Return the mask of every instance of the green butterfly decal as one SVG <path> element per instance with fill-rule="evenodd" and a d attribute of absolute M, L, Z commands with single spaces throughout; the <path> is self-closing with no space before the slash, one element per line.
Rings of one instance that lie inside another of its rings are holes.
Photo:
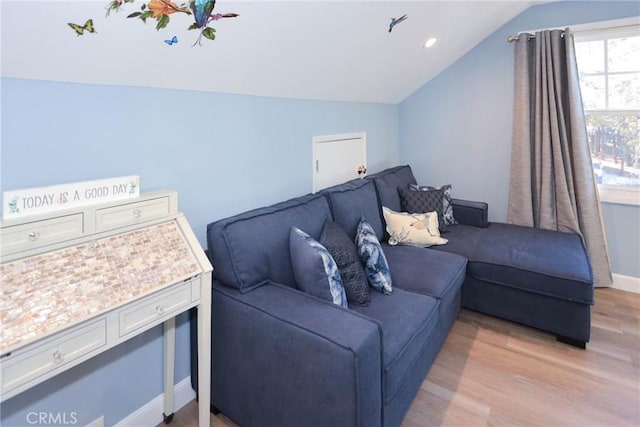
<path fill-rule="evenodd" d="M 73 23 L 68 23 L 69 26 L 76 32 L 77 36 L 81 36 L 85 33 L 83 32 L 86 31 L 90 33 L 96 33 L 96 31 L 93 24 L 93 20 L 92 19 L 88 19 L 83 26 Z"/>

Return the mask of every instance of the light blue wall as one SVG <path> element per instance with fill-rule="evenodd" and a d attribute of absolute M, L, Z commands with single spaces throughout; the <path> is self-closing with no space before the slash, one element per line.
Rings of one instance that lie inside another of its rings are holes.
<path fill-rule="evenodd" d="M 611 260 L 611 267 L 613 272 L 627 276 L 640 278 L 640 207 L 620 204 L 603 203 L 603 218 L 607 235 L 608 244 Z"/>
<path fill-rule="evenodd" d="M 400 161 L 412 164 L 417 180 L 421 183 L 432 185 L 453 184 L 454 197 L 487 201 L 490 207 L 490 221 L 506 221 L 511 143 L 513 88 L 513 46 L 507 43 L 507 36 L 522 31 L 622 18 L 640 15 L 640 2 L 599 1 L 564 1 L 530 8 L 482 41 L 473 49 L 406 99 L 400 105 Z M 640 208 L 609 205 L 604 208 L 604 214 L 613 272 L 640 278 L 638 233 L 625 233 L 630 227 L 637 229 L 640 218 Z M 624 218 L 625 222 L 620 223 L 613 219 Z"/>
<path fill-rule="evenodd" d="M 312 187 L 312 136 L 365 131 L 367 135 L 368 170 L 375 171 L 397 164 L 399 158 L 398 137 L 398 105 L 310 101 L 184 91 L 59 83 L 5 78 L 2 82 L 2 156 L 1 189 L 5 190 L 134 174 L 141 175 L 141 190 L 172 188 L 178 191 L 180 208 L 185 214 L 201 243 L 205 245 L 205 225 L 213 220 L 252 208 L 310 192 Z"/>
<path fill-rule="evenodd" d="M 141 190 L 172 188 L 178 190 L 180 210 L 184 212 L 204 248 L 206 223 L 249 209 L 311 192 L 312 136 L 366 131 L 369 170 L 373 172 L 398 164 L 398 105 L 309 101 L 167 90 L 70 84 L 4 78 L 2 82 L 2 108 L 1 191 L 6 190 L 135 174 L 141 175 Z M 3 403 L 0 423 L 4 426 L 24 425 L 29 411 L 77 412 L 78 426 L 105 414 L 107 426 L 113 424 L 161 393 L 162 340 L 160 327 L 155 329 Z M 189 320 L 183 315 L 178 321 L 176 382 L 189 375 Z"/>

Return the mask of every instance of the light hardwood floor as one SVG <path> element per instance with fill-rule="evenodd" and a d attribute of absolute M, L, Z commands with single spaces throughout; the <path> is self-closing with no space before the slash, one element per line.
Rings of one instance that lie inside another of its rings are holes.
<path fill-rule="evenodd" d="M 592 335 L 585 351 L 555 341 L 553 335 L 467 310 L 462 311 L 403 422 L 403 427 L 453 426 L 640 426 L 640 295 L 612 289 L 597 289 L 595 293 L 596 302 L 592 310 Z M 191 402 L 175 414 L 172 426 L 177 427 L 197 427 L 197 405 Z M 212 426 L 236 426 L 222 414 L 211 417 Z"/>

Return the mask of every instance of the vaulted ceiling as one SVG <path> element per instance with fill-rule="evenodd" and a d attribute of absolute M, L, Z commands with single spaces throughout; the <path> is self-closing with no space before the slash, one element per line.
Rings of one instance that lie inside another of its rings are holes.
<path fill-rule="evenodd" d="M 92 0 L 61 1 L 55 0 L 29 1 L 1 1 L 2 43 L 1 58 L 2 76 L 83 83 L 181 89 L 292 98 L 393 103 L 399 102 L 471 49 L 484 38 L 536 2 L 530 1 L 248 1 L 219 0 L 215 5 L 214 13 L 237 13 L 239 17 L 219 19 L 209 24 L 216 29 L 216 40 L 202 38 L 201 45 L 195 44 L 200 31 L 187 29 L 194 21 L 194 17 L 185 13 L 173 13 L 166 28 L 156 31 L 156 20 L 149 18 L 145 24 L 138 18 L 126 18 L 129 14 L 143 11 L 142 6 L 152 0 L 140 0 L 123 4 L 121 12 L 105 14 L 110 1 Z M 80 37 L 67 23 L 82 25 L 92 18 L 95 34 L 83 29 Z M 404 15 L 408 18 L 388 32 L 390 18 Z M 427 50 L 422 46 L 429 37 L 437 37 L 437 43 Z M 173 0 L 178 7 L 188 0 Z"/>

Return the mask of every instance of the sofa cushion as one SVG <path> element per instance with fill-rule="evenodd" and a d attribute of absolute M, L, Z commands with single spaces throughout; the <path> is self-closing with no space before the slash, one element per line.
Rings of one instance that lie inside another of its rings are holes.
<path fill-rule="evenodd" d="M 291 226 L 295 226 L 303 230 L 315 239 L 319 238 L 326 220 L 332 218 L 326 198 L 320 195 L 306 195 L 267 207 L 257 209 L 212 223 L 207 226 L 207 245 L 216 278 L 226 285 L 236 288 L 245 293 L 269 280 L 292 287 L 296 286 L 289 255 L 289 235 Z"/>
<path fill-rule="evenodd" d="M 385 402 L 392 400 L 394 396 L 402 387 L 405 380 L 414 373 L 413 368 L 421 356 L 428 343 L 431 336 L 438 326 L 438 301 L 430 296 L 408 292 L 396 288 L 390 296 L 375 292 L 371 294 L 371 304 L 367 307 L 355 307 L 351 309 L 378 322 L 382 333 L 384 375 L 383 379 L 384 387 L 383 394 Z"/>
<path fill-rule="evenodd" d="M 452 202 L 452 185 L 445 185 L 440 188 L 436 188 L 431 186 L 420 186 L 416 184 L 410 184 L 410 190 L 420 191 L 441 190 L 443 193 L 443 215 L 444 221 L 447 226 L 457 224 L 457 221 L 455 220 Z"/>
<path fill-rule="evenodd" d="M 347 299 L 340 272 L 337 264 L 325 247 L 306 233 L 296 227 L 292 227 L 289 234 L 290 253 L 294 276 L 298 287 L 302 291 L 326 300 L 343 307 L 347 307 Z"/>
<path fill-rule="evenodd" d="M 368 177 L 375 182 L 380 204 L 382 206 L 386 206 L 395 211 L 401 211 L 400 200 L 398 192 L 398 188 L 408 188 L 409 184 L 416 184 L 415 178 L 409 165 L 403 165 L 384 170 Z"/>
<path fill-rule="evenodd" d="M 437 214 L 432 212 L 417 214 L 409 214 L 405 212 L 395 212 L 383 206 L 383 212 L 386 224 L 386 230 L 389 235 L 388 243 L 391 245 L 408 245 L 426 247 L 433 245 L 441 245 L 447 243 L 447 239 L 441 238 L 439 232 L 438 227 Z"/>
<path fill-rule="evenodd" d="M 462 287 L 466 277 L 466 271 L 467 261 L 464 257 L 446 252 L 408 246 L 398 246 L 392 247 L 383 245 L 388 255 L 391 270 L 397 287 L 404 290 L 429 295 L 439 300 L 440 331 L 445 337 L 458 316 L 461 304 Z"/>
<path fill-rule="evenodd" d="M 499 223 L 492 223 L 484 232 L 478 242 L 469 263 L 469 274 L 478 279 L 485 281 L 567 300 L 593 304 L 593 281 L 590 263 L 579 235 Z"/>
<path fill-rule="evenodd" d="M 365 217 L 362 217 L 358 226 L 356 236 L 356 245 L 360 258 L 364 265 L 368 281 L 371 286 L 378 291 L 387 294 L 392 293 L 392 279 L 387 260 L 381 245 L 375 234 L 374 230 L 368 222 Z"/>
<path fill-rule="evenodd" d="M 374 230 L 378 239 L 382 239 L 383 235 L 383 227 L 379 212 L 380 212 L 374 183 L 370 180 L 356 179 L 346 183 L 323 190 L 322 193 L 328 197 L 334 220 L 338 223 L 352 240 L 355 239 L 356 230 L 361 218 L 365 216 Z"/>
<path fill-rule="evenodd" d="M 461 255 L 468 259 L 473 259 L 473 258 L 478 241 L 482 239 L 487 228 L 481 228 L 469 225 L 458 224 L 449 227 L 446 235 L 448 242 L 446 245 L 432 246 L 431 249 Z"/>
<path fill-rule="evenodd" d="M 443 206 L 444 192 L 441 190 L 432 190 L 416 191 L 408 189 L 400 188 L 398 189 L 400 196 L 402 212 L 413 213 L 419 213 L 436 212 L 438 216 L 438 227 L 441 234 L 447 231 L 447 226 L 444 219 L 444 204 Z"/>
<path fill-rule="evenodd" d="M 369 288 L 368 280 L 358 254 L 354 243 L 346 234 L 339 225 L 331 221 L 327 221 L 318 242 L 328 250 L 338 267 L 348 302 L 359 305 L 368 305 L 370 301 Z M 296 257 L 292 252 L 292 258 Z M 294 264 L 294 274 L 296 271 Z"/>
<path fill-rule="evenodd" d="M 422 293 L 440 299 L 452 292 L 457 292 L 462 285 L 465 275 L 467 261 L 464 257 L 449 253 L 409 246 L 395 246 L 383 245 L 387 257 L 394 282 L 397 287 L 407 291 Z"/>

